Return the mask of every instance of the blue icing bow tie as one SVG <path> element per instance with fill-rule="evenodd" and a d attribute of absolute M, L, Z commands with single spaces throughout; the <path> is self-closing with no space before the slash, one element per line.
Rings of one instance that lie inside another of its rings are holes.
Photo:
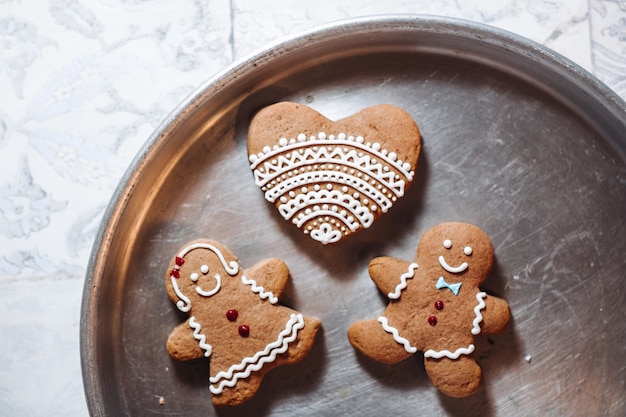
<path fill-rule="evenodd" d="M 458 283 L 448 284 L 443 277 L 439 277 L 439 278 L 436 284 L 436 288 L 438 289 L 442 289 L 447 288 L 456 296 L 457 296 L 459 291 L 462 284 L 463 283 Z"/>

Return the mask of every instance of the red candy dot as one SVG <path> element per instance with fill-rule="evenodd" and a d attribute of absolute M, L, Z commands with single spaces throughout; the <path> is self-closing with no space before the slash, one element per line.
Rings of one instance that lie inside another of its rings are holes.
<path fill-rule="evenodd" d="M 234 309 L 231 309 L 226 312 L 226 316 L 229 321 L 231 321 L 231 322 L 236 320 L 238 316 L 238 311 Z"/>
<path fill-rule="evenodd" d="M 441 310 L 444 308 L 444 304 L 443 301 L 439 300 L 438 300 L 436 301 L 435 301 L 434 305 L 437 310 Z"/>
<path fill-rule="evenodd" d="M 180 278 L 180 274 L 178 270 L 176 269 L 174 269 L 170 271 L 170 276 L 172 276 L 177 279 Z"/>
<path fill-rule="evenodd" d="M 185 263 L 185 260 L 183 258 L 176 256 L 175 261 L 176 265 L 181 266 Z"/>
<path fill-rule="evenodd" d="M 437 320 L 436 316 L 429 316 L 428 318 L 428 322 L 431 326 L 435 326 L 437 324 Z"/>
<path fill-rule="evenodd" d="M 250 329 L 248 325 L 247 325 L 244 324 L 239 326 L 238 331 L 241 337 L 248 337 L 250 332 Z"/>

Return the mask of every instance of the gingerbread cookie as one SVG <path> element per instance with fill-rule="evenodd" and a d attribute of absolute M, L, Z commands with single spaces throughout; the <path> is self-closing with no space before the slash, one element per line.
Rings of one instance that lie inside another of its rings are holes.
<path fill-rule="evenodd" d="M 266 260 L 243 271 L 236 258 L 225 246 L 211 240 L 197 240 L 184 246 L 170 262 L 166 276 L 166 292 L 181 312 L 189 313 L 189 319 L 175 328 L 167 340 L 167 350 L 172 358 L 183 361 L 203 357 L 210 358 L 210 370 L 209 387 L 214 405 L 237 405 L 249 399 L 257 392 L 265 373 L 280 365 L 296 363 L 305 357 L 312 345 L 321 321 L 278 304 L 278 298 L 287 284 L 289 273 L 286 265 L 278 259 Z"/>
<path fill-rule="evenodd" d="M 444 393 L 453 397 L 463 397 L 473 394 L 479 387 L 483 373 L 472 355 L 475 348 L 474 337 L 480 334 L 491 334 L 503 331 L 509 320 L 509 306 L 504 300 L 488 295 L 479 289 L 479 285 L 486 279 L 493 265 L 494 253 L 490 241 L 484 232 L 476 226 L 463 223 L 443 223 L 427 231 L 421 239 L 414 262 L 387 257 L 374 258 L 369 265 L 369 274 L 379 289 L 388 296 L 390 302 L 382 315 L 376 320 L 366 320 L 355 323 L 348 329 L 348 337 L 351 344 L 365 355 L 377 361 L 390 364 L 396 363 L 419 351 L 423 351 L 426 372 L 436 387 Z"/>
<path fill-rule="evenodd" d="M 266 200 L 274 204 L 284 219 L 292 223 L 313 239 L 323 244 L 335 243 L 344 237 L 371 226 L 375 220 L 388 211 L 397 200 L 403 196 L 413 180 L 421 145 L 419 129 L 409 114 L 397 107 L 390 105 L 379 105 L 367 108 L 349 117 L 334 122 L 307 106 L 289 102 L 282 102 L 264 108 L 255 115 L 249 128 L 248 143 L 249 160 L 256 184 L 264 192 Z"/>

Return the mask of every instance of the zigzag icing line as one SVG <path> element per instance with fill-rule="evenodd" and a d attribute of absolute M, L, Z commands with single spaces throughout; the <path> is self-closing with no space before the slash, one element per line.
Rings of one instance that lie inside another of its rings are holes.
<path fill-rule="evenodd" d="M 272 150 L 268 147 L 264 148 L 264 152 L 256 155 L 250 155 L 249 159 L 251 163 L 249 168 L 254 169 L 262 162 L 279 154 L 302 148 L 311 148 L 311 143 L 315 143 L 321 146 L 328 145 L 350 146 L 364 151 L 371 154 L 397 169 L 409 179 L 413 177 L 413 172 L 408 169 L 401 160 L 392 159 L 389 152 L 384 149 L 380 149 L 380 144 L 376 143 L 372 144 L 368 142 L 364 143 L 363 137 L 359 136 L 355 138 L 341 133 L 336 137 L 332 134 L 328 136 L 323 132 L 319 132 L 317 136 L 311 136 L 308 140 L 304 134 L 298 135 L 298 143 L 295 138 L 288 142 L 283 138 L 285 142 L 279 146 L 277 144 Z"/>
<path fill-rule="evenodd" d="M 458 359 L 461 354 L 468 355 L 474 351 L 475 347 L 472 343 L 467 348 L 463 347 L 457 349 L 453 352 L 446 350 L 437 351 L 430 349 L 424 352 L 424 358 L 432 358 L 439 359 L 445 356 L 446 357 L 454 360 Z"/>
<path fill-rule="evenodd" d="M 474 308 L 475 318 L 473 321 L 473 327 L 471 331 L 472 335 L 478 335 L 481 331 L 480 324 L 483 318 L 481 311 L 485 306 L 484 298 L 488 295 L 484 292 L 480 292 L 475 295 L 478 303 Z"/>
<path fill-rule="evenodd" d="M 194 316 L 189 317 L 189 326 L 194 330 L 193 335 L 194 339 L 198 340 L 198 344 L 201 348 L 205 350 L 204 356 L 209 357 L 212 352 L 212 346 L 206 342 L 206 335 L 200 334 L 201 328 L 201 324 L 197 323 Z"/>
<path fill-rule="evenodd" d="M 289 344 L 297 338 L 298 331 L 304 327 L 304 320 L 302 314 L 292 314 L 284 329 L 279 334 L 277 340 L 267 345 L 264 350 L 258 352 L 252 357 L 246 357 L 238 364 L 232 365 L 228 371 L 221 371 L 216 375 L 209 378 L 210 384 L 210 391 L 214 394 L 219 394 L 223 391 L 224 387 L 233 387 L 239 379 L 250 377 L 251 372 L 260 370 L 264 364 L 275 361 L 277 355 L 287 352 Z M 215 386 L 220 381 L 219 385 Z"/>
<path fill-rule="evenodd" d="M 401 291 L 407 287 L 407 280 L 413 278 L 415 271 L 418 267 L 418 263 L 411 263 L 408 268 L 408 271 L 400 276 L 400 283 L 395 287 L 395 291 L 388 293 L 388 298 L 396 300 L 400 298 Z"/>
<path fill-rule="evenodd" d="M 374 217 L 367 207 L 361 205 L 360 201 L 347 194 L 343 193 L 337 190 L 322 190 L 318 191 L 312 191 L 306 194 L 300 194 L 283 204 L 279 205 L 278 210 L 287 221 L 299 211 L 312 206 L 328 204 L 335 205 L 339 205 L 347 209 L 357 218 L 364 227 L 368 227 L 374 222 Z M 308 214 L 315 216 L 317 210 Z M 339 217 L 341 213 L 335 213 L 334 216 Z M 302 222 L 298 221 L 300 227 Z M 346 218 L 345 223 L 349 223 Z"/>
<path fill-rule="evenodd" d="M 343 172 L 335 171 L 313 171 L 291 177 L 279 183 L 265 192 L 265 196 L 266 200 L 273 203 L 282 195 L 300 187 L 318 183 L 329 182 L 341 184 L 351 187 L 358 190 L 362 194 L 374 202 L 380 207 L 382 212 L 386 212 L 392 205 L 392 203 L 387 196 L 370 184 L 357 177 Z M 401 180 L 402 185 L 401 194 L 396 193 L 397 196 L 403 194 L 404 188 L 404 182 Z"/>
<path fill-rule="evenodd" d="M 409 163 L 396 159 L 396 153 L 389 153 L 385 150 L 380 151 L 373 148 L 369 143 L 365 145 L 354 141 L 338 140 L 320 140 L 306 141 L 282 146 L 275 145 L 271 150 L 268 145 L 262 151 L 256 155 L 250 155 L 250 168 L 253 170 L 257 169 L 261 164 L 266 164 L 269 159 L 273 165 L 282 166 L 283 163 L 292 164 L 297 160 L 302 161 L 316 155 L 304 151 L 309 150 L 313 150 L 314 152 L 323 151 L 326 157 L 333 157 L 338 156 L 344 160 L 344 155 L 357 161 L 366 156 L 367 156 L 367 161 L 372 160 L 371 164 L 377 164 L 380 170 L 383 164 L 378 164 L 378 159 L 397 170 L 406 177 L 410 179 L 414 174 Z M 380 149 L 380 144 L 373 144 Z"/>
<path fill-rule="evenodd" d="M 377 321 L 380 322 L 383 328 L 387 333 L 391 334 L 396 342 L 402 345 L 407 352 L 411 354 L 417 352 L 417 348 L 412 346 L 407 339 L 400 336 L 398 329 L 389 325 L 386 317 L 380 316 Z"/>
<path fill-rule="evenodd" d="M 346 155 L 340 150 L 333 150 L 330 155 L 324 148 L 316 150 L 310 149 L 305 149 L 302 154 L 297 153 L 288 159 L 282 155 L 270 162 L 264 162 L 263 167 L 254 170 L 255 182 L 257 186 L 262 187 L 273 179 L 289 171 L 313 164 L 320 165 L 328 164 L 339 165 L 352 168 L 372 177 L 384 184 L 389 188 L 396 189 L 401 187 L 396 183 L 405 182 L 399 178 L 396 180 L 396 173 L 388 168 L 387 173 L 380 162 L 370 162 L 376 160 L 368 155 L 358 157 L 356 151 L 349 151 Z M 410 181 L 412 177 L 404 175 Z M 335 153 L 340 158 L 333 158 Z"/>
<path fill-rule="evenodd" d="M 254 279 L 249 279 L 243 275 L 242 275 L 241 279 L 244 284 L 250 285 L 253 292 L 258 294 L 260 298 L 264 300 L 269 299 L 270 304 L 276 304 L 278 301 L 278 299 L 272 292 L 264 290 L 264 287 L 258 285 Z"/>
<path fill-rule="evenodd" d="M 393 171 L 388 169 L 386 173 L 380 163 L 372 163 L 369 156 L 365 156 L 357 158 L 350 158 L 357 154 L 352 150 L 346 155 L 338 151 L 332 151 L 340 156 L 340 158 L 333 158 L 332 155 L 322 155 L 327 152 L 322 149 L 317 151 L 308 149 L 303 153 L 304 158 L 292 157 L 289 160 L 282 156 L 277 159 L 270 162 L 265 162 L 263 167 L 254 170 L 255 184 L 260 187 L 264 186 L 274 179 L 280 177 L 289 171 L 296 170 L 305 166 L 318 165 L 338 165 L 362 173 L 361 175 L 367 175 L 377 180 L 392 190 L 398 195 L 402 195 L 404 186 L 404 181 Z M 317 156 L 312 152 L 318 152 Z"/>

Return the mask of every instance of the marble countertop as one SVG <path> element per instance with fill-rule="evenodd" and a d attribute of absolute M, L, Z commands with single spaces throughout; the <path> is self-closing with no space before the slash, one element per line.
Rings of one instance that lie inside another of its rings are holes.
<path fill-rule="evenodd" d="M 68 417 L 87 415 L 79 359 L 79 317 L 84 277 L 93 241 L 115 187 L 138 150 L 163 118 L 194 89 L 225 66 L 271 41 L 337 19 L 384 13 L 417 13 L 458 17 L 503 28 L 550 47 L 594 74 L 622 97 L 626 99 L 626 0 L 443 0 L 435 2 L 424 0 L 333 1 L 303 0 L 278 3 L 266 0 L 185 0 L 170 2 L 163 0 L 0 0 L 0 256 L 0 414 L 18 416 L 60 415 Z"/>

